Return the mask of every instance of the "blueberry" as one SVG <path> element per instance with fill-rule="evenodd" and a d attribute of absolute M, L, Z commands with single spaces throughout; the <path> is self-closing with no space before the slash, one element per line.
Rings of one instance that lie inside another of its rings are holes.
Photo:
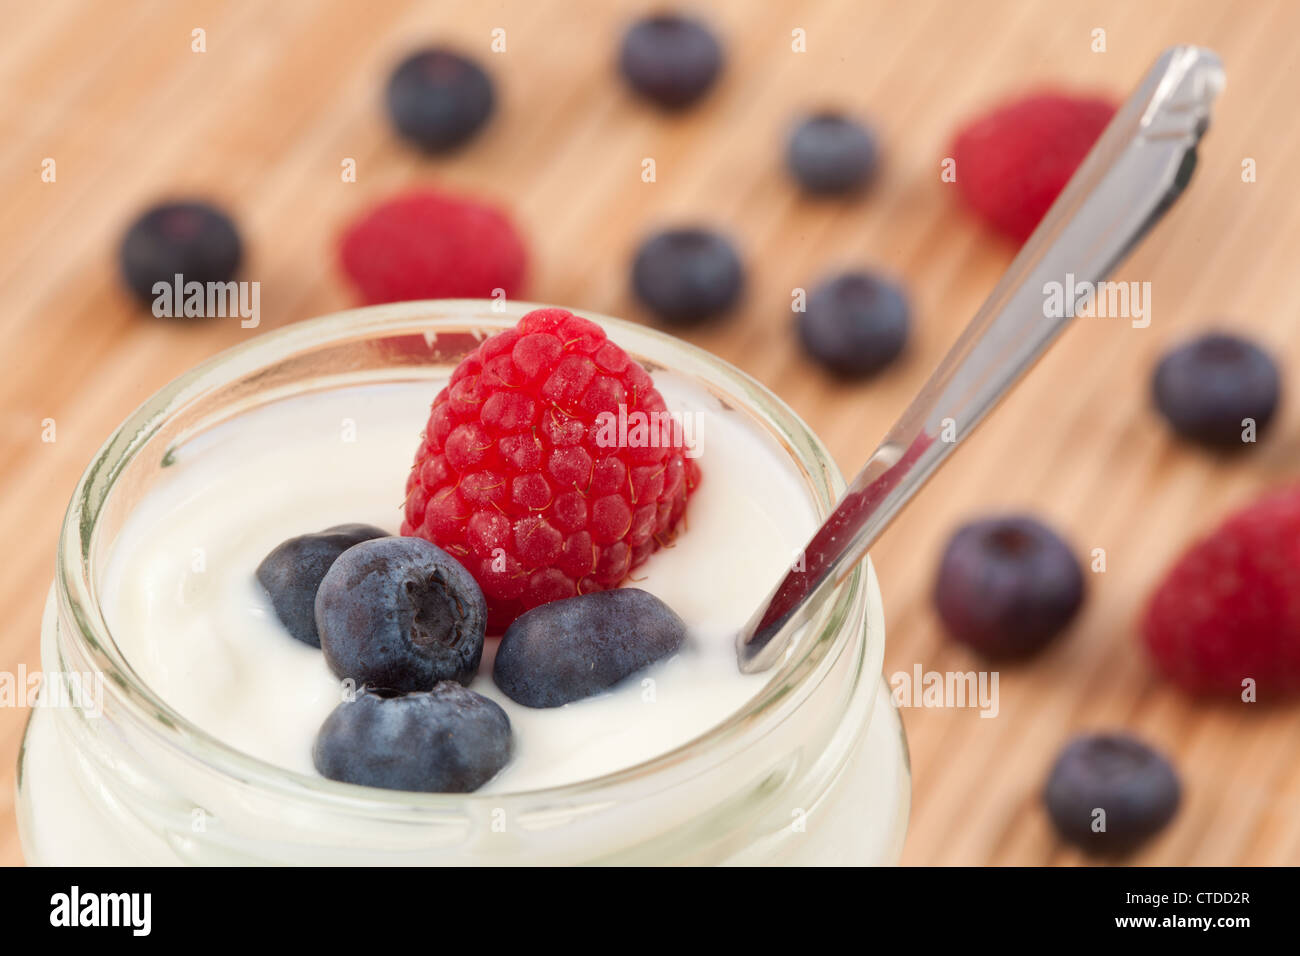
<path fill-rule="evenodd" d="M 725 312 L 737 302 L 744 284 L 743 268 L 738 255 L 731 243 L 722 235 L 700 228 L 681 228 L 658 233 L 644 242 L 636 254 L 632 272 L 632 283 L 636 295 L 665 323 L 680 326 L 693 325 Z"/>
<path fill-rule="evenodd" d="M 654 595 L 632 587 L 586 594 L 545 604 L 525 612 L 508 627 L 496 653 L 493 676 L 496 685 L 514 701 L 533 708 L 555 707 L 603 692 L 638 670 L 677 651 L 686 636 L 683 620 Z"/>
<path fill-rule="evenodd" d="M 1045 807 L 1061 837 L 1091 853 L 1108 854 L 1127 852 L 1163 828 L 1173 818 L 1180 801 L 1180 782 L 1174 769 L 1160 753 L 1128 734 L 1105 733 L 1080 736 L 1065 747 L 1052 768 L 1044 792 Z"/>
<path fill-rule="evenodd" d="M 149 209 L 133 222 L 124 235 L 119 252 L 120 269 L 127 286 L 142 303 L 149 304 L 155 299 L 154 285 L 160 281 L 171 287 L 179 273 L 185 282 L 226 282 L 234 279 L 242 258 L 242 243 L 232 219 L 217 208 L 201 201 L 177 201 L 160 204 Z"/>
<path fill-rule="evenodd" d="M 295 537 L 281 543 L 266 556 L 255 571 L 257 579 L 268 594 L 278 618 L 294 638 L 314 647 L 321 646 L 315 619 L 315 601 L 320 583 L 333 563 L 345 551 L 361 541 L 388 536 L 388 532 L 373 526 L 362 524 L 346 524 L 329 528 L 322 532 Z"/>
<path fill-rule="evenodd" d="M 877 166 L 878 150 L 875 138 L 867 128 L 847 117 L 834 113 L 820 113 L 807 118 L 796 125 L 789 139 L 786 156 L 788 168 L 803 188 L 810 193 L 825 195 L 843 194 L 861 188 L 872 178 Z"/>
<path fill-rule="evenodd" d="M 620 53 L 620 68 L 627 82 L 640 95 L 666 109 L 680 109 L 696 101 L 714 84 L 722 65 L 722 51 L 719 43 L 707 26 L 697 20 L 675 14 L 663 13 L 638 20 L 625 32 Z"/>
<path fill-rule="evenodd" d="M 1153 380 L 1154 400 L 1159 410 L 1180 436 L 1205 445 L 1226 449 L 1243 447 L 1244 419 L 1253 419 L 1257 436 L 1262 434 L 1271 421 L 1278 406 L 1280 390 L 1280 375 L 1274 360 L 1255 344 L 1234 335 L 1212 333 L 1169 351 L 1158 364 Z"/>
<path fill-rule="evenodd" d="M 941 560 L 935 588 L 937 611 L 952 636 L 990 658 L 1011 659 L 1030 655 L 1049 643 L 1072 620 L 1082 604 L 1084 589 L 1083 573 L 1069 546 L 1047 527 L 1028 516 L 1007 516 L 975 521 L 959 529 L 952 537 Z"/>
<path fill-rule="evenodd" d="M 485 71 L 474 62 L 452 51 L 435 48 L 417 52 L 405 59 L 395 70 L 389 79 L 386 96 L 389 113 L 398 132 L 409 141 L 428 152 L 440 152 L 454 148 L 469 140 L 486 122 L 493 110 L 495 97 L 491 80 Z"/>
<path fill-rule="evenodd" d="M 893 361 L 903 350 L 907 340 L 909 327 L 909 308 L 902 291 L 892 283 L 867 272 L 849 272 L 834 277 L 817 286 L 808 297 L 805 310 L 797 316 L 797 327 L 802 344 L 811 355 L 837 375 L 851 378 L 868 376 L 879 371 Z"/>
<path fill-rule="evenodd" d="M 509 718 L 498 704 L 456 683 L 444 680 L 429 690 L 402 694 L 389 690 L 363 687 L 352 701 L 341 702 L 323 723 L 312 750 L 316 771 L 328 779 L 393 790 L 461 793 L 474 791 L 496 775 L 512 756 L 513 743 Z"/>
<path fill-rule="evenodd" d="M 402 691 L 428 690 L 440 681 L 450 680 L 468 684 L 477 671 L 483 648 L 486 619 L 485 599 L 473 578 L 455 559 L 430 542 L 415 537 L 387 537 L 359 543 L 341 554 L 323 578 L 316 598 L 315 615 L 325 659 L 335 676 L 362 684 Z"/>

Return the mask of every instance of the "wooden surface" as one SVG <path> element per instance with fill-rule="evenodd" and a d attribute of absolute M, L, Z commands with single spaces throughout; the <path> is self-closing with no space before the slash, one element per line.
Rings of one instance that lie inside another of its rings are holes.
<path fill-rule="evenodd" d="M 351 304 L 331 261 L 338 229 L 349 215 L 396 188 L 427 180 L 497 198 L 514 209 L 535 253 L 528 298 L 644 319 L 627 294 L 628 255 L 642 233 L 660 223 L 694 220 L 723 226 L 739 240 L 750 268 L 747 306 L 729 322 L 687 336 L 750 372 L 786 399 L 824 437 L 844 469 L 854 471 L 981 301 L 1014 253 L 958 210 L 938 171 L 950 131 L 973 110 L 1037 84 L 1067 84 L 1122 96 L 1168 43 L 1203 42 L 1222 54 L 1230 78 L 1190 193 L 1116 279 L 1152 282 L 1153 324 L 1144 330 L 1117 319 L 1083 319 L 874 550 L 889 619 L 886 671 L 978 669 L 980 662 L 944 641 L 928 599 L 937 553 L 956 522 L 996 509 L 1031 509 L 1061 528 L 1081 553 L 1106 548 L 1108 571 L 1091 576 L 1087 607 L 1069 637 L 1031 664 L 1002 671 L 997 719 L 969 710 L 907 710 L 916 791 L 905 863 L 1077 863 L 1052 837 L 1036 796 L 1054 752 L 1074 730 L 1127 726 L 1170 752 L 1185 779 L 1185 803 L 1175 823 L 1136 863 L 1300 863 L 1300 709 L 1194 704 L 1160 682 L 1135 643 L 1134 618 L 1143 597 L 1177 550 L 1232 506 L 1296 474 L 1300 389 L 1293 389 L 1271 437 L 1232 465 L 1174 444 L 1148 409 L 1146 391 L 1153 358 L 1170 342 L 1218 320 L 1250 331 L 1296 368 L 1300 358 L 1300 206 L 1295 177 L 1300 165 L 1300 5 L 1281 3 L 1172 2 L 1040 3 L 1017 0 L 699 4 L 724 36 L 729 60 L 721 85 L 699 109 L 668 119 L 631 101 L 610 73 L 619 26 L 639 4 L 457 0 L 435 3 L 10 1 L 0 6 L 0 483 L 0 538 L 8 549 L 0 584 L 0 668 L 37 667 L 38 612 L 51 575 L 58 524 L 79 472 L 125 413 L 176 374 L 250 334 L 233 319 L 186 325 L 141 315 L 122 296 L 112 263 L 121 228 L 142 205 L 165 194 L 213 195 L 239 219 L 251 252 L 245 277 L 262 282 L 262 331 Z M 800 355 L 791 334 L 790 291 L 842 265 L 874 265 L 904 278 L 915 303 L 915 337 L 906 359 L 868 385 L 834 385 Z M 498 81 L 502 106 L 486 134 L 449 159 L 421 159 L 394 141 L 378 103 L 388 67 L 411 47 L 440 38 L 476 53 Z M 797 197 L 778 164 L 782 133 L 797 110 L 837 104 L 874 120 L 887 160 L 877 187 L 853 203 L 814 203 Z M 21 862 L 12 817 L 13 769 L 25 711 L 0 710 L 0 863 Z M 339 181 L 344 157 L 357 159 L 359 182 Z M 492 28 L 506 28 L 506 53 L 488 51 Z M 207 53 L 190 52 L 192 28 L 207 30 Z M 642 158 L 657 160 L 657 183 L 640 182 Z M 1258 182 L 1241 182 L 1244 157 L 1257 160 Z M 57 182 L 40 181 L 43 158 L 57 160 Z M 57 420 L 57 442 L 40 441 L 44 418 Z M 1106 30 L 1107 52 L 1091 52 L 1092 29 Z M 793 29 L 806 30 L 807 53 L 791 52 Z"/>

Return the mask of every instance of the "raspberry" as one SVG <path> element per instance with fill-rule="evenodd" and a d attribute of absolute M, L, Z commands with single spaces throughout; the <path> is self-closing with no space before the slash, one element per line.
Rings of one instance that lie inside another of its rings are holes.
<path fill-rule="evenodd" d="M 403 534 L 427 538 L 457 558 L 478 581 L 488 602 L 489 630 L 499 634 L 523 611 L 558 599 L 613 588 L 677 532 L 690 494 L 700 479 L 698 467 L 679 444 L 657 440 L 612 444 L 606 415 L 645 413 L 650 422 L 665 422 L 666 404 L 646 371 L 607 337 L 598 325 L 562 309 L 541 309 L 525 314 L 516 327 L 491 336 L 461 362 L 435 399 L 408 481 Z"/>
<path fill-rule="evenodd" d="M 1105 99 L 1043 93 L 1012 101 L 970 123 L 958 132 L 950 152 L 956 164 L 956 184 L 966 203 L 994 229 L 1021 243 L 1030 236 L 1113 116 L 1116 107 Z"/>
<path fill-rule="evenodd" d="M 383 203 L 355 222 L 344 234 L 340 249 L 341 266 L 368 304 L 430 298 L 485 298 L 494 296 L 499 288 L 509 298 L 521 290 L 526 266 L 525 245 L 507 215 L 492 206 L 430 190 L 406 193 Z"/>
<path fill-rule="evenodd" d="M 1258 694 L 1269 698 L 1300 692 L 1300 485 L 1270 495 L 1229 517 L 1218 529 L 1185 552 L 1152 595 L 1141 623 L 1145 642 L 1157 664 L 1169 678 L 1191 693 L 1241 695 L 1245 678 L 1253 678 Z"/>

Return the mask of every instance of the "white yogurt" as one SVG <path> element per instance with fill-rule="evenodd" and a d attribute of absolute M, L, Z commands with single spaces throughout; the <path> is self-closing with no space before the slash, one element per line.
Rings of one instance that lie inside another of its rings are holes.
<path fill-rule="evenodd" d="M 102 587 L 104 615 L 113 635 L 139 676 L 178 712 L 225 743 L 284 768 L 313 774 L 311 748 L 320 724 L 340 700 L 340 686 L 318 650 L 294 640 L 280 624 L 253 573 L 265 554 L 286 538 L 346 522 L 372 523 L 396 533 L 405 478 L 437 386 L 404 384 L 360 387 L 295 396 L 216 427 L 182 448 L 174 464 L 130 515 L 113 546 Z M 746 420 L 694 385 L 661 371 L 655 379 L 671 410 L 695 416 L 703 479 L 687 507 L 687 530 L 633 573 L 632 583 L 659 596 L 688 622 L 689 640 L 677 655 L 638 673 L 610 692 L 557 709 L 529 709 L 506 698 L 490 679 L 496 640 L 490 638 L 473 689 L 496 700 L 510 716 L 515 737 L 515 757 L 484 790 L 521 791 L 575 782 L 636 764 L 684 744 L 741 708 L 767 678 L 742 675 L 736 666 L 732 638 L 816 527 L 814 507 L 787 458 Z"/>

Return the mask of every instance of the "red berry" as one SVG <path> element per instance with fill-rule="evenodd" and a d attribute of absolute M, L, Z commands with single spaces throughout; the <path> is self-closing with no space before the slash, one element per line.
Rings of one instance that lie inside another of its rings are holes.
<path fill-rule="evenodd" d="M 1158 666 L 1171 679 L 1190 692 L 1241 695 L 1245 678 L 1253 679 L 1260 700 L 1300 692 L 1300 490 L 1299 486 L 1269 495 L 1232 516 L 1210 535 L 1192 546 L 1173 567 L 1150 599 L 1142 623 L 1143 637 Z"/>
<path fill-rule="evenodd" d="M 425 537 L 456 557 L 478 581 L 487 599 L 490 631 L 498 634 L 526 609 L 570 596 L 613 588 L 677 532 L 689 497 L 699 480 L 698 466 L 681 445 L 659 439 L 612 442 L 607 415 L 622 416 L 633 426 L 640 412 L 653 421 L 668 410 L 647 372 L 606 336 L 601 326 L 561 309 L 541 309 L 526 314 L 515 328 L 492 335 L 462 361 L 435 400 L 410 476 L 402 534 Z"/>
<path fill-rule="evenodd" d="M 340 251 L 341 266 L 368 304 L 432 298 L 488 298 L 501 289 L 508 298 L 521 291 L 526 265 L 526 247 L 509 218 L 499 208 L 438 192 L 426 190 L 408 193 L 386 201 L 356 221 L 343 235 Z"/>
<path fill-rule="evenodd" d="M 1043 93 L 1012 101 L 973 121 L 958 132 L 950 152 L 956 164 L 956 185 L 967 204 L 994 229 L 1021 243 L 1032 233 L 1114 115 L 1115 106 L 1105 99 Z"/>

